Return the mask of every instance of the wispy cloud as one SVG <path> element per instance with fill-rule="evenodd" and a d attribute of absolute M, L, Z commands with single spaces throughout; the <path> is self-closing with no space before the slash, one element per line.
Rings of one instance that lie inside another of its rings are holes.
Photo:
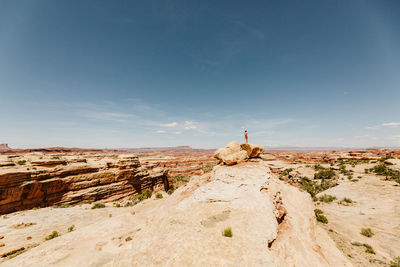
<path fill-rule="evenodd" d="M 161 134 L 167 133 L 163 130 L 157 130 L 156 133 Z"/>
<path fill-rule="evenodd" d="M 184 129 L 187 130 L 192 130 L 197 129 L 197 126 L 198 122 L 192 121 L 185 121 L 184 124 Z"/>
<path fill-rule="evenodd" d="M 92 119 L 101 120 L 105 120 L 119 122 L 125 122 L 127 119 L 135 117 L 135 116 L 136 115 L 127 113 L 109 112 L 89 111 L 84 111 L 84 116 Z"/>
<path fill-rule="evenodd" d="M 160 126 L 165 127 L 177 127 L 178 125 L 178 123 L 177 122 L 174 122 L 170 123 L 160 124 Z"/>
<path fill-rule="evenodd" d="M 374 126 L 369 126 L 364 129 L 368 130 L 376 130 L 380 128 L 380 126 L 378 125 Z"/>
<path fill-rule="evenodd" d="M 179 131 L 175 131 L 177 132 L 174 132 L 174 134 L 179 135 L 183 133 Z"/>
<path fill-rule="evenodd" d="M 382 126 L 387 127 L 394 128 L 400 126 L 400 122 L 390 122 L 388 123 L 383 123 Z"/>
<path fill-rule="evenodd" d="M 381 125 L 369 126 L 364 129 L 368 130 L 375 130 L 379 129 L 383 127 L 395 128 L 400 126 L 400 122 L 390 122 L 386 123 L 382 123 Z"/>

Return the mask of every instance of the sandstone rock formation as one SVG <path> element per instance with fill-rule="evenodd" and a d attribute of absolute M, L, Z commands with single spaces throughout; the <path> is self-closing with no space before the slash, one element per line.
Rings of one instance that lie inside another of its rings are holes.
<path fill-rule="evenodd" d="M 142 165 L 148 169 L 163 168 L 167 169 L 170 176 L 174 176 L 179 175 L 185 176 L 202 175 L 206 167 L 215 165 L 219 162 L 214 158 L 213 159 L 212 153 L 181 154 L 171 153 L 158 153 L 160 154 L 143 155 L 139 155 L 139 159 Z"/>
<path fill-rule="evenodd" d="M 224 148 L 220 148 L 215 152 L 214 157 L 220 161 L 228 165 L 233 165 L 244 161 L 249 158 L 257 157 L 263 153 L 264 149 L 258 145 L 250 144 L 244 144 L 240 145 L 236 141 L 232 141 L 227 144 Z"/>
<path fill-rule="evenodd" d="M 10 169 L 0 171 L 0 214 L 37 207 L 42 207 L 52 205 L 60 205 L 81 203 L 85 201 L 98 201 L 96 200 L 109 201 L 114 200 L 137 194 L 146 189 L 157 190 L 168 190 L 170 185 L 166 171 L 158 169 L 150 172 L 145 168 L 141 166 L 137 156 L 132 156 L 126 155 L 117 159 L 105 158 L 87 164 L 85 160 L 52 160 L 32 161 L 28 168 L 21 166 Z M 49 170 L 48 167 L 54 167 Z"/>
<path fill-rule="evenodd" d="M 133 216 L 129 208 L 116 208 L 108 205 L 105 209 L 92 210 L 77 206 L 63 211 L 53 210 L 49 208 L 27 212 L 24 217 L 17 215 L 8 218 L 10 226 L 5 229 L 5 243 L 13 241 L 28 250 L 14 258 L 1 263 L 5 266 L 75 266 L 79 265 L 92 266 L 311 266 L 351 266 L 347 259 L 341 254 L 332 241 L 316 224 L 311 200 L 309 195 L 273 177 L 263 161 L 238 164 L 234 166 L 218 166 L 211 172 L 195 180 L 160 200 L 147 200 L 137 205 Z M 34 222 L 38 222 L 42 225 L 29 226 L 29 231 L 24 234 L 10 225 L 25 220 Z M 40 221 L 40 217 L 45 217 L 57 213 L 57 220 L 69 225 L 77 225 L 76 230 L 67 233 L 65 225 L 58 228 L 54 217 L 48 217 L 50 221 Z M 55 229 L 61 232 L 61 236 L 49 241 L 44 241 L 44 235 Z M 222 236 L 223 230 L 231 226 L 233 237 Z M 39 243 L 34 246 L 30 245 L 33 241 L 26 239 L 26 233 Z M 107 216 L 113 212 L 113 217 Z M 0 247 L 0 252 L 6 250 Z"/>

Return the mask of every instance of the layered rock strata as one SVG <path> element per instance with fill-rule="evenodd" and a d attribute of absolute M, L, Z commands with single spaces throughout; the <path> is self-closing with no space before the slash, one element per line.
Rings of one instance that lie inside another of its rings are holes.
<path fill-rule="evenodd" d="M 111 201 L 124 198 L 141 192 L 147 188 L 153 191 L 164 190 L 168 190 L 170 186 L 170 181 L 168 181 L 168 173 L 162 169 L 155 169 L 150 172 L 145 168 L 141 166 L 137 156 L 125 156 L 125 157 L 108 161 L 105 160 L 89 164 L 82 160 L 74 160 L 68 161 L 62 160 L 52 161 L 33 161 L 30 166 L 47 166 L 43 168 L 30 167 L 32 168 L 18 168 L 0 172 L 0 214 L 8 213 L 20 210 L 55 205 L 64 205 L 81 203 L 87 201 Z M 50 167 L 58 166 L 54 168 L 47 168 Z"/>
<path fill-rule="evenodd" d="M 215 165 L 219 162 L 209 153 L 204 154 L 197 154 L 193 155 L 183 154 L 163 154 L 153 155 L 139 156 L 141 164 L 147 168 L 147 169 L 162 168 L 168 169 L 169 176 L 173 176 L 180 175 L 187 176 L 200 175 L 204 174 L 206 168 Z"/>

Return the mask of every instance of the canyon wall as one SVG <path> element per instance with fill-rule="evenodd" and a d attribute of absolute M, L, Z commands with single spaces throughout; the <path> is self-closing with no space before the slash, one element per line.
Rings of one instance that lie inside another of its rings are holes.
<path fill-rule="evenodd" d="M 127 155 L 110 157 L 101 156 L 88 161 L 84 158 L 55 159 L 47 160 L 32 158 L 19 159 L 16 166 L 0 169 L 0 215 L 20 210 L 55 205 L 65 205 L 76 204 L 91 201 L 113 201 L 138 194 L 147 189 L 154 191 L 163 190 L 167 191 L 170 187 L 171 181 L 168 180 L 168 172 L 162 169 L 154 169 L 150 171 L 141 165 L 137 156 Z"/>

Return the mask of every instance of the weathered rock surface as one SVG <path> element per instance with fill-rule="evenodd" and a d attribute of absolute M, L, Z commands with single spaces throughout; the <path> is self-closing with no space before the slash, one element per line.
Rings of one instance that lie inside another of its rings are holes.
<path fill-rule="evenodd" d="M 100 200 L 105 201 L 109 201 L 123 198 L 128 196 L 137 194 L 148 188 L 152 190 L 168 190 L 169 186 L 168 175 L 164 170 L 156 169 L 150 172 L 141 166 L 137 156 L 132 156 L 126 155 L 116 159 L 102 157 L 102 159 L 97 161 L 93 161 L 89 164 L 81 160 L 52 160 L 32 161 L 29 167 L 20 166 L 6 170 L 0 171 L 0 214 L 8 213 L 24 209 L 54 205 L 74 204 L 89 200 L 94 201 Z M 42 166 L 37 168 L 31 166 Z M 47 168 L 57 166 L 56 168 Z"/>
<path fill-rule="evenodd" d="M 314 216 L 312 203 L 309 195 L 273 177 L 264 162 L 250 162 L 232 166 L 218 166 L 210 173 L 206 174 L 175 191 L 171 196 L 165 194 L 163 199 L 157 200 L 153 199 L 144 201 L 136 206 L 134 216 L 130 208 L 116 208 L 109 205 L 106 209 L 87 210 L 86 206 L 61 209 L 47 208 L 14 215 L 7 219 L 7 226 L 0 228 L 0 234 L 5 235 L 4 242 L 6 246 L 10 242 L 29 248 L 36 242 L 34 247 L 14 258 L 3 262 L 3 266 L 173 266 L 331 266 L 351 266 L 326 234 L 320 233 Z M 11 226 L 23 220 L 39 223 L 28 227 L 29 231 L 17 230 Z M 43 241 L 45 236 L 54 230 L 60 231 L 61 236 L 49 241 Z M 230 238 L 222 235 L 222 230 L 230 226 L 234 235 Z M 76 230 L 67 233 L 65 226 L 60 225 L 60 221 L 65 225 L 76 225 Z M 32 239 L 26 240 L 28 232 Z M 7 249 L 0 247 L 0 252 Z"/>
<path fill-rule="evenodd" d="M 208 168 L 217 164 L 218 162 L 214 157 L 213 159 L 212 153 L 181 154 L 175 154 L 163 154 L 143 155 L 139 155 L 139 159 L 142 165 L 148 169 L 163 168 L 167 169 L 170 176 L 174 176 L 179 175 L 187 176 L 200 175 L 204 174 L 204 170 Z"/>
<path fill-rule="evenodd" d="M 246 151 L 249 158 L 259 157 L 264 151 L 264 148 L 258 145 L 254 144 L 242 144 L 241 147 L 241 149 Z"/>
<path fill-rule="evenodd" d="M 252 144 L 244 144 L 240 145 L 235 141 L 230 142 L 223 148 L 218 149 L 214 154 L 214 157 L 220 161 L 228 165 L 233 165 L 244 161 L 249 158 L 257 157 L 263 153 L 264 149 L 260 146 Z"/>

